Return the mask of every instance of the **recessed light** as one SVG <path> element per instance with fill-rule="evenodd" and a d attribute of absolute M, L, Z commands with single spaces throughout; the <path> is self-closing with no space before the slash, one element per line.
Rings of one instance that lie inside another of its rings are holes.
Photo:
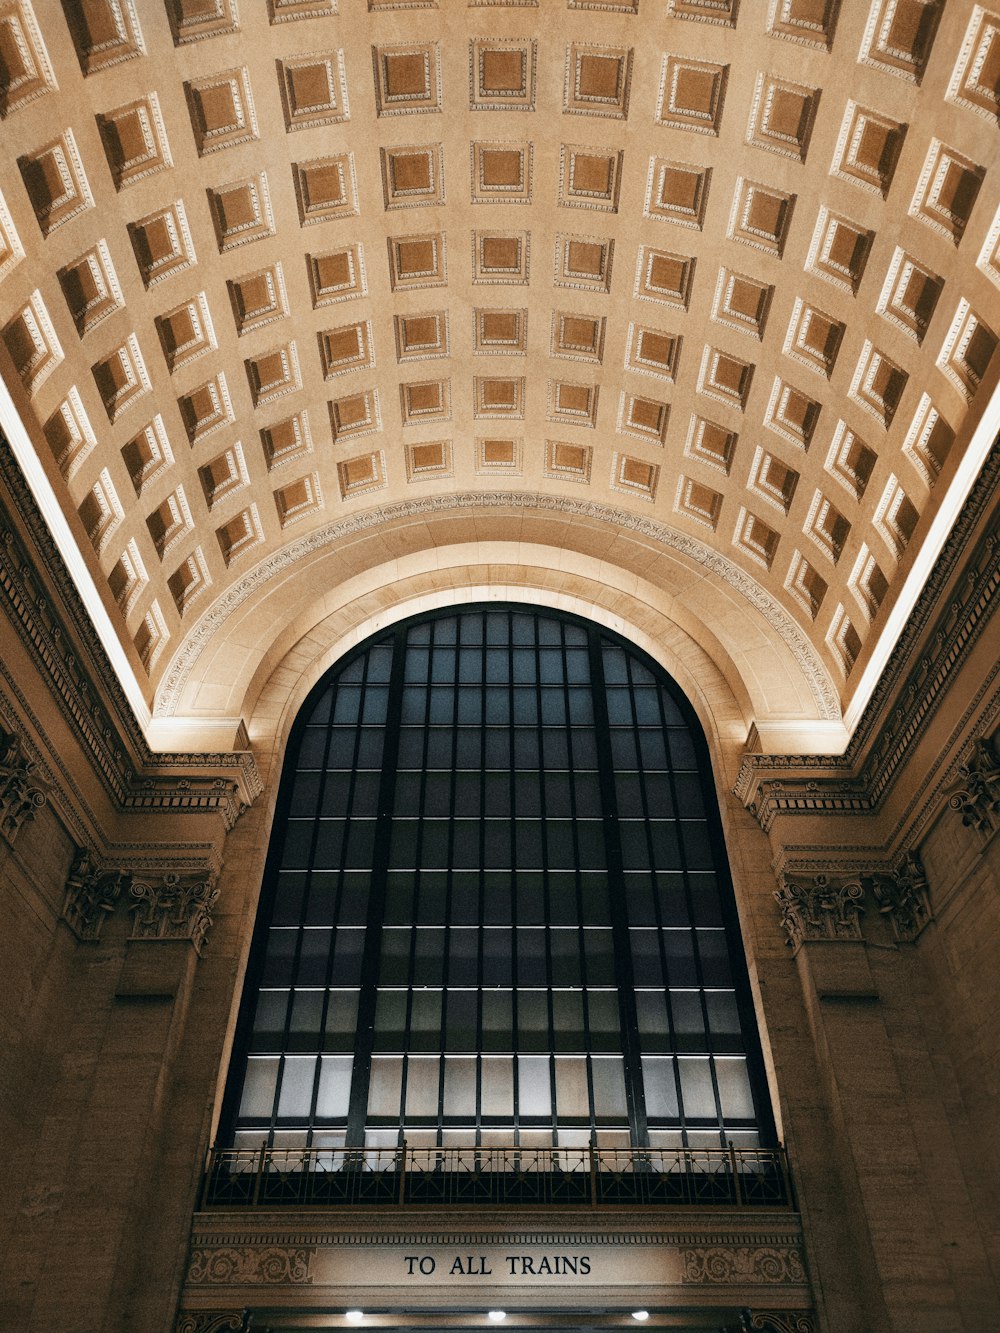
<path fill-rule="evenodd" d="M 364 1313 L 360 1310 L 355 1309 L 346 1311 L 345 1317 L 348 1322 L 355 1324 L 360 1324 L 364 1318 Z"/>
<path fill-rule="evenodd" d="M 645 1310 L 632 1311 L 632 1318 L 637 1321 L 643 1322 L 649 1319 L 649 1312 Z"/>
<path fill-rule="evenodd" d="M 496 1323 L 503 1322 L 506 1318 L 506 1312 L 502 1310 L 490 1310 L 487 1316 L 490 1321 Z"/>

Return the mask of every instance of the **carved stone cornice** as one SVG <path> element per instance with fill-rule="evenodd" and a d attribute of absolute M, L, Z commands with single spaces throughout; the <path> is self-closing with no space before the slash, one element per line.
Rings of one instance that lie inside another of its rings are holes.
<path fill-rule="evenodd" d="M 858 879 L 838 880 L 821 873 L 806 880 L 783 875 L 781 887 L 773 892 L 781 910 L 783 926 L 787 932 L 789 945 L 797 949 L 803 942 L 814 940 L 837 941 L 862 941 L 861 916 L 865 909 L 863 903 L 866 891 Z"/>
<path fill-rule="evenodd" d="M 994 529 L 981 538 L 970 557 L 968 544 L 1000 488 L 1000 445 L 995 445 L 935 565 L 843 756 L 745 754 L 733 790 L 767 833 L 778 816 L 826 813 L 867 813 L 879 809 L 911 747 L 922 736 L 947 689 L 952 676 L 991 621 L 1000 589 L 1000 537 Z M 942 595 L 965 559 L 968 568 L 942 607 Z"/>
<path fill-rule="evenodd" d="M 40 773 L 39 766 L 27 753 L 22 739 L 16 734 L 0 729 L 0 834 L 10 844 L 14 843 L 22 826 L 31 820 L 48 799 L 49 791 L 48 784 Z"/>
<path fill-rule="evenodd" d="M 950 792 L 949 807 L 961 813 L 962 824 L 988 837 L 1000 827 L 1000 763 L 993 740 L 984 737 L 974 739 L 969 758 L 959 766 L 957 783 Z"/>
<path fill-rule="evenodd" d="M 128 893 L 132 900 L 129 909 L 133 914 L 131 938 L 135 940 L 190 940 L 199 956 L 212 923 L 212 911 L 220 893 L 213 874 L 185 875 L 170 871 L 156 876 L 145 875 L 133 879 Z"/>
<path fill-rule="evenodd" d="M 67 881 L 62 917 L 80 941 L 95 941 L 99 939 L 105 920 L 114 912 L 130 877 L 122 870 L 109 868 L 99 863 L 91 852 L 81 848 L 76 854 Z"/>

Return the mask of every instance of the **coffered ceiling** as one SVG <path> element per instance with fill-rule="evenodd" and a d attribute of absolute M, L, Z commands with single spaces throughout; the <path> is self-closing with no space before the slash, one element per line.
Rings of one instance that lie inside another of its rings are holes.
<path fill-rule="evenodd" d="M 1000 14 L 959 0 L 367 0 L 0 0 L 0 351 L 6 431 L 141 719 L 240 714 L 285 645 L 331 611 L 331 589 L 379 563 L 354 549 L 357 534 L 407 532 L 378 565 L 480 541 L 586 553 L 607 584 L 642 563 L 611 550 L 619 533 L 645 550 L 643 579 L 680 604 L 675 619 L 731 655 L 757 619 L 813 674 L 796 713 L 851 728 L 996 434 L 994 351 L 1000 326 Z M 242 681 L 237 691 L 183 695 L 211 643 L 217 678 Z M 752 716 L 768 690 L 741 667 Z M 221 652 L 238 606 L 244 627 Z"/>

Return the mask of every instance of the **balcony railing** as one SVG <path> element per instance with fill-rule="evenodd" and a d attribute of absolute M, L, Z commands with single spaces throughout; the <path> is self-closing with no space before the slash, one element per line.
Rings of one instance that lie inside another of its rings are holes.
<path fill-rule="evenodd" d="M 201 1208 L 215 1208 L 446 1205 L 569 1205 L 597 1207 L 621 1205 L 790 1209 L 794 1204 L 783 1149 L 679 1149 L 505 1148 L 295 1149 L 263 1147 L 259 1149 L 216 1149 L 211 1152 L 202 1188 Z"/>

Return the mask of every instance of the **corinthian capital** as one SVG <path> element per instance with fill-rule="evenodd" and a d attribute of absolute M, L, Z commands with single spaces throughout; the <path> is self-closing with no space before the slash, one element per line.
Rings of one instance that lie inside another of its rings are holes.
<path fill-rule="evenodd" d="M 932 917 L 928 882 L 919 855 L 912 851 L 901 861 L 893 873 L 875 875 L 872 879 L 872 892 L 880 913 L 886 916 L 890 922 L 897 940 L 910 943 L 917 938 Z"/>
<path fill-rule="evenodd" d="M 98 940 L 105 920 L 113 911 L 129 878 L 124 872 L 103 868 L 88 850 L 82 849 L 77 852 L 67 879 L 63 913 L 63 918 L 80 940 L 91 941 Z"/>
<path fill-rule="evenodd" d="M 135 877 L 130 889 L 131 902 L 130 909 L 133 913 L 132 938 L 148 940 L 190 940 L 199 955 L 212 922 L 212 910 L 219 894 L 214 874 L 181 874 L 167 871 L 163 875 Z"/>
<path fill-rule="evenodd" d="M 974 740 L 971 756 L 959 769 L 958 780 L 952 791 L 949 802 L 951 808 L 960 812 L 963 825 L 974 828 L 986 835 L 1000 827 L 1000 765 L 992 742 L 984 736 Z"/>
<path fill-rule="evenodd" d="M 788 943 L 796 948 L 805 940 L 858 941 L 862 939 L 860 916 L 863 911 L 864 888 L 857 879 L 840 881 L 821 874 L 806 880 L 784 876 L 781 887 L 774 894 L 782 913 L 782 923 L 788 935 Z"/>
<path fill-rule="evenodd" d="M 23 824 L 31 820 L 37 811 L 44 805 L 48 795 L 48 785 L 41 776 L 38 765 L 27 756 L 20 736 L 0 730 L 0 832 L 12 845 Z"/>

